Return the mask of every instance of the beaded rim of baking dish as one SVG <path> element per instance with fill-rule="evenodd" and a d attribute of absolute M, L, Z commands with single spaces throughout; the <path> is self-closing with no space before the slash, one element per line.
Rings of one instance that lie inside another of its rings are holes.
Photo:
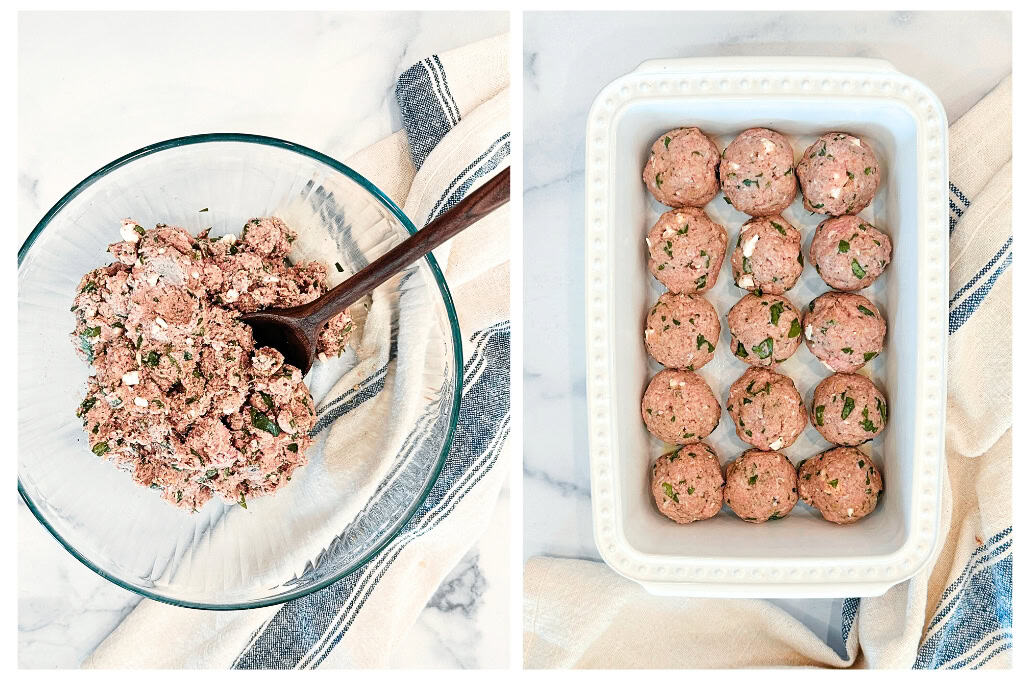
<path fill-rule="evenodd" d="M 609 84 L 596 96 L 587 120 L 586 178 L 586 288 L 587 384 L 590 468 L 595 540 L 606 562 L 618 572 L 642 583 L 723 585 L 749 584 L 767 589 L 772 584 L 823 584 L 837 581 L 854 585 L 892 585 L 916 574 L 935 553 L 941 491 L 941 461 L 944 454 L 944 408 L 946 393 L 947 263 L 947 122 L 941 103 L 929 88 L 878 60 L 824 59 L 824 63 L 845 67 L 846 72 L 798 67 L 790 59 L 690 60 L 691 69 L 684 72 L 684 60 L 651 61 Z M 928 255 L 923 276 L 927 295 L 920 299 L 926 351 L 919 355 L 920 393 L 918 416 L 924 437 L 914 449 L 916 499 L 911 510 L 909 539 L 898 550 L 870 566 L 848 566 L 833 558 L 804 560 L 785 565 L 766 558 L 684 558 L 688 565 L 664 565 L 631 547 L 616 531 L 619 525 L 612 499 L 613 457 L 609 358 L 608 226 L 610 222 L 609 142 L 617 113 L 628 103 L 653 96 L 753 95 L 846 96 L 894 99 L 907 105 L 917 121 L 920 166 L 918 190 L 918 222 Z M 761 71 L 761 65 L 771 63 L 788 67 Z M 748 61 L 754 61 L 757 68 L 747 68 Z M 704 66 L 718 63 L 716 70 Z"/>

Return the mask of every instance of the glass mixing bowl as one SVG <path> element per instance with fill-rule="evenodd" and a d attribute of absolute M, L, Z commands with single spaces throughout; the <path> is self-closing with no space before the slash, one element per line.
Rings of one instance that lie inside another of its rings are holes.
<path fill-rule="evenodd" d="M 208 134 L 163 141 L 122 157 L 93 173 L 64 196 L 42 219 L 19 251 L 19 432 L 18 489 L 28 507 L 62 545 L 89 568 L 118 585 L 157 600 L 177 605 L 214 609 L 253 608 L 287 601 L 323 588 L 360 567 L 390 542 L 420 507 L 435 482 L 452 443 L 462 391 L 461 336 L 449 289 L 431 254 L 393 278 L 398 284 L 373 292 L 372 304 L 390 304 L 391 348 L 384 372 L 392 398 L 372 412 L 391 415 L 382 425 L 401 446 L 391 465 L 383 464 L 377 488 L 353 495 L 343 469 L 325 470 L 323 441 L 338 424 L 324 425 L 309 452 L 309 464 L 275 495 L 250 500 L 247 510 L 212 499 L 198 513 L 183 512 L 160 499 L 159 492 L 135 485 L 129 474 L 92 453 L 75 410 L 82 399 L 89 368 L 76 354 L 68 337 L 74 326 L 71 304 L 82 274 L 113 261 L 105 247 L 118 239 L 120 219 L 131 216 L 147 227 L 160 222 L 182 226 L 193 234 L 212 226 L 214 235 L 237 232 L 251 216 L 280 215 L 305 238 L 302 227 L 287 216 L 315 223 L 310 233 L 333 239 L 344 270 L 353 273 L 416 229 L 399 208 L 365 178 L 332 158 L 284 140 L 241 134 Z M 358 347 L 349 347 L 338 361 L 314 367 L 306 378 L 321 408 L 324 389 L 358 361 Z"/>

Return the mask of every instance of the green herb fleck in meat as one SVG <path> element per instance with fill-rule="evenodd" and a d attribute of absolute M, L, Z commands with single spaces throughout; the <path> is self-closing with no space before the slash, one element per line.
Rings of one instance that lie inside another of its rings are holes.
<path fill-rule="evenodd" d="M 876 352 L 865 352 L 863 356 L 864 360 L 868 361 L 875 357 L 878 353 Z"/>
<path fill-rule="evenodd" d="M 738 341 L 737 348 L 735 351 L 735 355 L 739 357 L 747 357 L 748 353 L 742 343 Z"/>
<path fill-rule="evenodd" d="M 838 251 L 841 253 L 845 253 L 849 251 L 849 242 L 845 240 L 840 240 L 838 244 Z"/>
<path fill-rule="evenodd" d="M 824 425 L 824 420 L 823 418 L 825 406 L 821 405 L 816 407 L 815 412 L 815 416 L 816 422 L 818 426 Z"/>
<path fill-rule="evenodd" d="M 92 447 L 92 452 L 98 456 L 102 456 L 110 451 L 110 445 L 106 442 L 100 442 Z"/>
<path fill-rule="evenodd" d="M 259 429 L 267 432 L 274 436 L 278 436 L 281 431 L 278 425 L 264 414 L 256 409 L 251 409 L 251 421 L 253 426 Z"/>
<path fill-rule="evenodd" d="M 759 344 L 752 347 L 752 351 L 761 359 L 768 358 L 773 354 L 774 342 L 772 338 L 768 337 Z"/>
<path fill-rule="evenodd" d="M 790 329 L 787 336 L 789 338 L 794 338 L 798 337 L 801 333 L 801 326 L 798 318 L 792 320 Z"/>
<path fill-rule="evenodd" d="M 662 487 L 664 491 L 667 498 L 679 503 L 680 500 L 679 497 L 674 490 L 671 484 L 667 482 L 662 483 Z"/>
<path fill-rule="evenodd" d="M 851 266 L 852 271 L 856 278 L 862 279 L 866 276 L 866 272 L 861 266 L 856 259 L 852 259 Z"/>
<path fill-rule="evenodd" d="M 863 305 L 858 305 L 857 307 L 859 311 L 863 314 L 867 316 L 874 316 L 874 313 L 870 309 Z"/>
<path fill-rule="evenodd" d="M 770 224 L 778 231 L 783 235 L 785 236 L 786 232 L 784 228 L 778 223 L 770 220 Z"/>
<path fill-rule="evenodd" d="M 784 310 L 783 304 L 780 302 L 775 302 L 770 307 L 770 321 L 771 325 L 777 326 L 780 318 Z"/>
<path fill-rule="evenodd" d="M 702 334 L 698 334 L 696 341 L 697 343 L 696 349 L 700 350 L 703 344 L 708 346 L 708 350 L 710 353 L 714 351 L 715 348 L 713 344 L 706 339 Z"/>
<path fill-rule="evenodd" d="M 841 420 L 846 420 L 850 416 L 853 411 L 855 407 L 855 402 L 853 398 L 848 396 L 844 398 L 844 404 L 841 415 Z"/>

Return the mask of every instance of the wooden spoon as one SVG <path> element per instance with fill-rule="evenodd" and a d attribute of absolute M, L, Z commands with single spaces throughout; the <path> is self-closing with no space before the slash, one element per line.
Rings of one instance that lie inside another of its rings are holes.
<path fill-rule="evenodd" d="M 369 292 L 464 229 L 509 201 L 510 193 L 510 168 L 507 167 L 448 211 L 344 282 L 313 301 L 299 306 L 282 309 L 268 309 L 243 315 L 239 318 L 252 327 L 257 345 L 274 347 L 284 355 L 285 361 L 307 373 L 312 366 L 320 333 L 327 322 Z"/>

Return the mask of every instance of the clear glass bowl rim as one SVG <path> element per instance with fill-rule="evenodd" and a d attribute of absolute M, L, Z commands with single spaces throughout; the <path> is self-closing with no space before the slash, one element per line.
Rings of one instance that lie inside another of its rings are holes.
<path fill-rule="evenodd" d="M 285 603 L 323 589 L 361 568 L 394 540 L 422 504 L 436 482 L 451 449 L 458 420 L 463 388 L 463 354 L 460 328 L 449 287 L 433 255 L 424 256 L 438 286 L 450 324 L 454 357 L 454 389 L 449 424 L 439 457 L 427 482 L 416 500 L 376 547 L 355 563 L 338 574 L 319 583 L 282 595 L 233 604 L 195 602 L 175 599 L 126 582 L 100 568 L 79 552 L 43 517 L 23 486 L 19 475 L 18 492 L 34 516 L 66 550 L 89 569 L 116 585 L 153 600 L 181 607 L 210 610 L 238 610 L 259 608 Z M 412 236 L 417 230 L 408 217 L 386 194 L 358 172 L 331 157 L 299 144 L 278 138 L 244 133 L 204 133 L 169 139 L 143 147 L 118 158 L 93 172 L 58 200 L 43 217 L 25 240 L 18 253 L 19 271 L 23 260 L 40 234 L 63 208 L 88 187 L 111 172 L 136 160 L 162 151 L 196 144 L 229 142 L 262 145 L 291 151 L 319 162 L 341 173 L 362 187 L 384 206 Z"/>

